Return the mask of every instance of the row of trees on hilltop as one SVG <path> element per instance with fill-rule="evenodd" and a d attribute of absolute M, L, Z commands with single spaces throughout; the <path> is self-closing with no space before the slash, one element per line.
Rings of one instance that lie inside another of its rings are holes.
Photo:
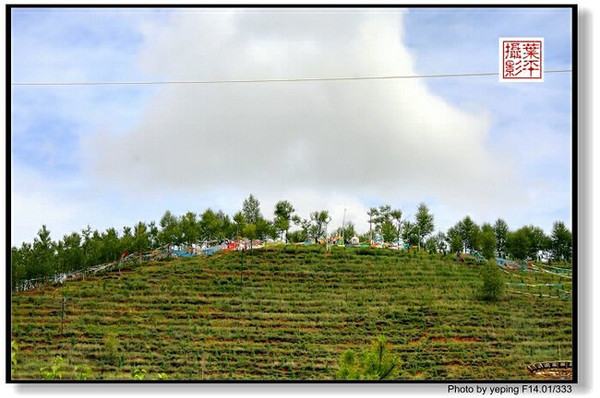
<path fill-rule="evenodd" d="M 21 247 L 11 247 L 11 279 L 14 286 L 20 281 L 52 276 L 56 274 L 82 270 L 93 266 L 118 260 L 123 252 L 130 252 L 145 251 L 159 246 L 159 230 L 154 222 L 147 224 L 139 222 L 132 227 L 125 226 L 120 234 L 115 228 L 110 228 L 101 233 L 97 230 L 93 230 L 88 226 L 79 233 L 75 232 L 64 236 L 61 240 L 53 241 L 50 236 L 50 232 L 44 224 L 32 243 L 23 242 Z"/>
<path fill-rule="evenodd" d="M 418 208 L 413 220 L 402 218 L 404 213 L 399 209 L 393 210 L 389 204 L 371 208 L 367 213 L 369 217 L 369 233 L 361 237 L 366 240 L 372 240 L 374 236 L 381 236 L 385 242 L 391 242 L 401 238 L 405 243 L 425 249 L 432 253 L 463 252 L 480 252 L 488 259 L 496 256 L 517 259 L 535 259 L 540 251 L 550 254 L 551 258 L 556 261 L 570 261 L 572 257 L 572 234 L 561 220 L 554 223 L 551 235 L 546 235 L 542 229 L 533 225 L 524 226 L 514 231 L 510 230 L 506 222 L 502 219 L 498 219 L 494 224 L 486 223 L 479 225 L 468 215 L 445 232 L 435 232 L 434 217 L 425 204 L 421 203 Z"/>
<path fill-rule="evenodd" d="M 154 221 L 147 223 L 140 221 L 132 227 L 126 226 L 119 232 L 114 227 L 102 232 L 87 227 L 80 232 L 74 232 L 57 241 L 51 239 L 50 232 L 44 224 L 32 243 L 23 242 L 21 247 L 11 247 L 11 279 L 14 286 L 25 280 L 49 277 L 59 274 L 86 269 L 95 265 L 117 261 L 124 252 L 144 252 L 168 245 L 188 246 L 201 241 L 220 241 L 241 236 L 252 239 L 275 238 L 281 236 L 286 236 L 293 222 L 294 207 L 287 201 L 281 201 L 276 204 L 273 215 L 273 220 L 269 220 L 262 215 L 259 201 L 252 195 L 243 201 L 242 209 L 231 217 L 220 210 L 215 211 L 210 208 L 199 214 L 190 211 L 180 216 L 175 215 L 169 211 L 165 212 L 157 225 Z M 323 214 L 328 218 L 327 211 L 319 211 L 311 214 L 307 234 L 314 233 L 321 234 Z"/>
<path fill-rule="evenodd" d="M 349 221 L 336 229 L 328 229 L 331 218 L 327 210 L 312 211 L 306 219 L 299 216 L 290 202 L 285 200 L 280 201 L 274 206 L 272 219 L 268 219 L 261 213 L 260 202 L 251 194 L 242 204 L 242 208 L 231 217 L 220 210 L 216 211 L 209 208 L 198 214 L 190 211 L 178 217 L 167 210 L 156 225 L 154 221 L 147 223 L 141 221 L 130 227 L 125 225 L 120 232 L 111 227 L 102 233 L 87 227 L 80 232 L 73 232 L 54 242 L 46 226 L 42 226 L 32 244 L 24 242 L 20 247 L 12 247 L 11 272 L 13 287 L 21 281 L 86 269 L 95 265 L 117 261 L 124 252 L 144 252 L 168 245 L 187 246 L 203 241 L 219 241 L 235 239 L 239 236 L 251 239 L 281 238 L 288 242 L 301 242 L 318 238 L 329 233 L 344 237 L 345 242 L 357 234 L 354 224 Z M 369 209 L 369 231 L 360 236 L 361 241 L 371 241 L 379 236 L 386 242 L 402 241 L 434 253 L 443 253 L 463 251 L 479 251 L 487 257 L 501 256 L 516 259 L 535 258 L 539 250 L 550 252 L 553 260 L 570 261 L 572 254 L 572 235 L 563 222 L 556 222 L 551 235 L 547 236 L 541 228 L 533 226 L 524 226 L 512 232 L 502 219 L 498 219 L 493 225 L 485 223 L 480 226 L 467 216 L 445 232 L 435 232 L 434 216 L 425 204 L 421 202 L 413 219 L 404 218 L 403 212 L 388 205 L 383 205 Z"/>
<path fill-rule="evenodd" d="M 546 235 L 542 229 L 533 225 L 524 226 L 514 231 L 509 230 L 507 223 L 499 218 L 494 224 L 484 223 L 480 226 L 467 216 L 449 229 L 444 237 L 450 251 L 480 251 L 487 259 L 496 256 L 517 259 L 536 259 L 539 252 L 547 252 L 554 261 L 570 261 L 572 257 L 572 234 L 562 221 L 555 222 L 550 236 Z M 428 244 L 433 246 L 440 239 L 434 237 L 434 242 Z"/>
<path fill-rule="evenodd" d="M 389 205 L 382 205 L 378 207 L 371 207 L 367 213 L 369 217 L 369 234 L 363 237 L 372 240 L 374 235 L 381 237 L 383 241 L 388 242 L 398 241 L 400 239 L 411 244 L 419 247 L 423 246 L 424 241 L 427 236 L 431 235 L 435 228 L 433 215 L 425 204 L 421 203 L 419 205 L 413 221 L 409 219 L 403 219 L 403 212 L 399 209 L 394 209 Z"/>

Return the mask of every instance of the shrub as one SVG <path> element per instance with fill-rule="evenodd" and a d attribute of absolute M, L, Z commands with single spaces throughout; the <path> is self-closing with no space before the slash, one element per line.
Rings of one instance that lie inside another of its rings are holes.
<path fill-rule="evenodd" d="M 62 379 L 62 375 L 61 368 L 63 364 L 63 358 L 58 354 L 54 359 L 50 367 L 44 367 L 40 368 L 40 371 L 46 380 Z"/>
<path fill-rule="evenodd" d="M 483 265 L 482 274 L 483 283 L 481 291 L 481 299 L 485 301 L 496 301 L 500 300 L 504 292 L 505 284 L 502 272 L 499 268 L 493 258 Z"/>
<path fill-rule="evenodd" d="M 359 375 L 358 368 L 356 362 L 356 355 L 354 351 L 348 348 L 342 355 L 340 362 L 340 366 L 337 373 L 337 379 L 346 380 L 352 380 L 359 379 Z"/>
<path fill-rule="evenodd" d="M 390 352 L 390 347 L 385 337 L 380 337 L 371 344 L 371 350 L 363 354 L 359 362 L 355 352 L 351 350 L 345 351 L 340 360 L 340 366 L 337 375 L 338 379 L 350 380 L 355 379 L 375 380 L 392 379 L 398 374 L 399 366 L 399 361 L 398 357 Z"/>
<path fill-rule="evenodd" d="M 111 364 L 116 365 L 118 364 L 119 354 L 119 341 L 114 333 L 109 333 L 104 339 L 104 347 L 106 360 Z"/>
<path fill-rule="evenodd" d="M 385 337 L 379 337 L 377 341 L 373 342 L 371 350 L 364 356 L 363 363 L 363 375 L 365 379 L 374 379 L 378 380 L 394 378 L 398 371 L 398 358 L 390 352 L 390 348 L 386 341 Z"/>

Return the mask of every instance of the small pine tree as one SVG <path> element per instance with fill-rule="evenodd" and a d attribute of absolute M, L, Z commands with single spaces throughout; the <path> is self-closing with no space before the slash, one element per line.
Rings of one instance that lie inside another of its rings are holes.
<path fill-rule="evenodd" d="M 342 380 L 356 380 L 360 378 L 359 372 L 357 366 L 356 359 L 356 355 L 354 351 L 348 348 L 342 355 L 340 362 L 340 366 L 337 373 L 337 379 Z"/>
<path fill-rule="evenodd" d="M 337 379 L 348 380 L 355 380 L 359 379 L 370 380 L 394 379 L 397 375 L 399 370 L 399 361 L 398 357 L 390 352 L 390 347 L 385 337 L 380 337 L 371 344 L 371 350 L 363 354 L 360 359 L 352 350 L 346 350 L 343 354 L 340 360 L 340 366 L 337 373 Z"/>
<path fill-rule="evenodd" d="M 363 358 L 363 378 L 375 380 L 392 379 L 398 374 L 398 357 L 390 352 L 390 347 L 385 337 L 379 337 L 377 341 L 373 342 L 371 349 Z"/>
<path fill-rule="evenodd" d="M 505 286 L 503 274 L 494 260 L 493 259 L 484 264 L 482 271 L 482 276 L 483 282 L 481 294 L 482 301 L 499 301 L 503 294 Z"/>
<path fill-rule="evenodd" d="M 110 333 L 104 337 L 104 352 L 105 358 L 107 362 L 113 365 L 117 365 L 119 358 L 119 341 L 115 333 Z"/>

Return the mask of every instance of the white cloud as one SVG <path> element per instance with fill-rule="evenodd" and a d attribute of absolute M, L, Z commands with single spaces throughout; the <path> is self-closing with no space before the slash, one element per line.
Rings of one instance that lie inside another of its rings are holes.
<path fill-rule="evenodd" d="M 303 202 L 314 204 L 313 210 L 333 203 L 331 198 L 340 198 L 330 210 L 338 212 L 351 202 L 362 211 L 375 204 L 358 200 L 365 197 L 397 207 L 429 198 L 474 214 L 505 208 L 523 200 L 519 195 L 508 197 L 504 193 L 517 190 L 510 163 L 497 161 L 487 147 L 488 115 L 467 113 L 430 92 L 423 80 L 261 83 L 163 86 L 156 91 L 139 123 L 125 134 L 102 133 L 85 142 L 91 157 L 90 170 L 111 183 L 136 192 L 156 193 L 168 191 L 183 195 L 206 195 L 216 197 L 222 192 L 239 192 L 238 207 L 250 191 L 267 203 L 286 198 L 300 208 Z M 402 42 L 402 12 L 343 12 L 282 10 L 269 12 L 214 11 L 210 12 L 176 13 L 166 24 L 144 25 L 145 39 L 140 58 L 141 67 L 148 73 L 170 80 L 190 80 L 342 76 L 415 75 L 411 54 Z"/>
<path fill-rule="evenodd" d="M 13 162 L 11 169 L 11 245 L 20 246 L 22 242 L 32 242 L 43 224 L 50 230 L 52 239 L 57 240 L 72 232 L 79 232 L 88 225 L 101 232 L 112 226 L 120 231 L 124 225 L 133 226 L 137 221 L 149 222 L 153 220 L 157 221 L 162 214 L 160 209 L 170 208 L 161 198 L 149 199 L 133 193 L 122 195 L 109 187 L 91 183 L 81 176 L 73 175 L 63 178 L 53 178 L 34 169 Z M 171 206 L 178 204 L 170 197 L 167 201 Z"/>
<path fill-rule="evenodd" d="M 82 212 L 81 204 L 76 201 L 68 200 L 68 196 L 61 197 L 57 192 L 68 190 L 69 182 L 62 184 L 61 189 L 57 189 L 56 184 L 48 183 L 35 171 L 13 164 L 11 172 L 12 185 L 11 190 L 11 244 L 19 246 L 23 241 L 31 242 L 43 224 L 47 225 L 51 232 L 54 239 L 63 237 L 57 235 L 52 231 L 58 231 L 63 234 L 80 229 L 81 216 Z M 73 224 L 73 220 L 78 220 L 77 225 Z"/>
<path fill-rule="evenodd" d="M 120 87 L 20 88 L 13 97 L 13 137 L 28 131 L 45 135 L 47 123 L 67 122 L 68 136 L 48 134 L 50 160 L 67 162 L 73 169 L 54 170 L 36 159 L 27 158 L 32 175 L 13 165 L 12 242 L 30 241 L 43 223 L 48 225 L 55 239 L 89 225 L 99 230 L 158 219 L 167 208 L 179 215 L 189 210 L 199 213 L 208 207 L 234 214 L 250 192 L 259 198 L 264 216 L 271 217 L 274 204 L 281 199 L 290 200 L 302 218 L 319 209 L 331 210 L 333 228 L 340 225 L 346 207 L 346 221 L 354 221 L 359 231 L 368 230 L 366 209 L 387 203 L 413 217 L 418 203 L 425 200 L 435 215 L 437 228 L 444 230 L 469 213 L 478 223 L 504 217 L 512 228 L 527 223 L 549 226 L 549 219 L 563 219 L 569 192 L 556 189 L 544 175 L 547 157 L 560 158 L 554 165 L 556 175 L 567 160 L 553 143 L 559 136 L 543 134 L 534 122 L 529 129 L 539 133 L 519 136 L 523 121 L 515 119 L 512 131 L 504 120 L 492 119 L 485 106 L 498 118 L 499 110 L 513 105 L 506 101 L 455 104 L 429 90 L 431 80 L 346 81 Z M 21 42 L 17 56 L 21 80 L 83 79 L 98 80 L 156 79 L 175 80 L 253 79 L 297 77 L 415 75 L 415 58 L 403 42 L 403 13 L 392 10 L 320 9 L 178 10 L 169 15 L 145 14 L 116 23 L 119 41 L 102 36 L 99 47 L 88 37 L 47 48 L 35 29 L 36 42 Z M 456 86 L 473 94 L 469 98 L 493 95 L 475 80 Z M 50 20 L 43 27 L 67 38 L 79 30 Z M 44 73 L 30 63 L 23 53 L 41 56 Z M 66 139 L 76 140 L 72 150 L 63 150 Z M 545 98 L 530 107 L 546 110 Z M 144 34 L 140 51 L 137 30 Z M 551 123 L 560 132 L 561 123 Z M 544 93 L 558 96 L 562 91 Z"/>

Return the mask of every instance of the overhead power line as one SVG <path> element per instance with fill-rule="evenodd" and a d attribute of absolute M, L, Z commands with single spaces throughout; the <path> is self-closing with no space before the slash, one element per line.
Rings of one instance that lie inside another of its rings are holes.
<path fill-rule="evenodd" d="M 398 75 L 376 76 L 315 77 L 256 79 L 205 80 L 168 80 L 146 81 L 115 81 L 111 82 L 107 81 L 85 82 L 28 82 L 12 83 L 11 86 L 121 86 L 128 85 L 132 86 L 151 85 L 173 85 L 196 84 L 224 84 L 247 83 L 271 83 L 294 82 L 342 81 L 373 80 L 419 79 L 440 78 L 478 77 L 489 76 L 498 76 L 499 72 L 490 72 L 488 73 L 441 74 L 415 75 Z M 563 70 L 552 70 L 544 71 L 544 73 L 568 73 L 573 71 L 569 69 Z"/>

